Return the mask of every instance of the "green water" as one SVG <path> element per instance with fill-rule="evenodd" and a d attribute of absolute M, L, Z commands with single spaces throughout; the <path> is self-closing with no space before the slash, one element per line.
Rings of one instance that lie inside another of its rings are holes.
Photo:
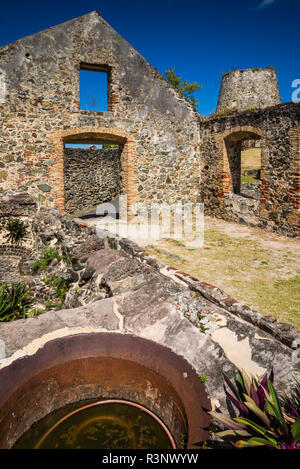
<path fill-rule="evenodd" d="M 172 445 L 168 436 L 164 429 L 153 417 L 143 410 L 127 404 L 115 403 L 96 405 L 79 410 L 83 405 L 78 404 L 64 408 L 50 414 L 39 422 L 35 423 L 20 439 L 15 445 L 14 449 L 136 449 L 171 449 Z"/>

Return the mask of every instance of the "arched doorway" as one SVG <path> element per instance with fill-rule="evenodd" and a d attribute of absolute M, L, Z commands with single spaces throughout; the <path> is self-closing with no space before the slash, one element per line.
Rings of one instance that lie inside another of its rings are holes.
<path fill-rule="evenodd" d="M 65 181 L 66 177 L 65 158 L 65 144 L 82 145 L 117 145 L 120 151 L 120 172 L 119 176 L 120 184 L 120 193 L 127 195 L 127 210 L 129 213 L 131 207 L 137 200 L 135 160 L 135 142 L 133 136 L 122 130 L 113 128 L 97 127 L 81 127 L 77 128 L 71 128 L 52 137 L 53 146 L 57 158 L 57 162 L 52 168 L 52 176 L 55 181 L 55 193 L 56 191 L 55 204 L 59 210 L 67 211 L 66 202 L 66 186 Z M 87 159 L 86 164 L 90 164 Z"/>
<path fill-rule="evenodd" d="M 221 197 L 232 193 L 247 197 L 244 186 L 253 182 L 253 186 L 259 187 L 258 198 L 260 198 L 264 192 L 265 170 L 266 172 L 266 155 L 264 134 L 258 129 L 250 127 L 237 127 L 229 130 L 222 135 L 222 143 L 223 149 L 222 153 L 221 190 Z"/>

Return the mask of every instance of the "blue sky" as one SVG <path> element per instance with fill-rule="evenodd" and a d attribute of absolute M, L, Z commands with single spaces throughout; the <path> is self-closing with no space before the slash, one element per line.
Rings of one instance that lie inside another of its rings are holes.
<path fill-rule="evenodd" d="M 282 102 L 291 101 L 292 85 L 293 80 L 300 79 L 300 59 L 299 34 L 300 0 L 189 0 L 185 2 L 177 0 L 98 0 L 74 0 L 45 2 L 33 0 L 14 1 L 10 2 L 3 2 L 1 6 L 0 31 L 0 46 L 76 17 L 96 10 L 134 47 L 156 68 L 162 73 L 173 67 L 181 78 L 201 83 L 204 87 L 196 95 L 200 103 L 198 109 L 201 114 L 208 115 L 215 111 L 217 103 L 222 74 L 234 68 L 266 67 L 273 64 L 277 71 Z"/>

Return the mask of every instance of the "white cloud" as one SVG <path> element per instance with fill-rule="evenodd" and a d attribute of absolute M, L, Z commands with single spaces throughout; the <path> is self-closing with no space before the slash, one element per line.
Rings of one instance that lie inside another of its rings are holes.
<path fill-rule="evenodd" d="M 264 0 L 254 9 L 259 10 L 260 10 L 272 5 L 273 4 L 274 4 L 276 0 Z"/>

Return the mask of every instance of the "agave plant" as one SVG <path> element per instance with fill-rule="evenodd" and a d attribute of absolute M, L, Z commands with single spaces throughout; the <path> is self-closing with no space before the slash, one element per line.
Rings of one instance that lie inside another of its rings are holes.
<path fill-rule="evenodd" d="M 26 238 L 28 233 L 27 232 L 28 225 L 25 224 L 22 220 L 16 219 L 10 219 L 5 226 L 5 227 L 8 232 L 5 237 L 8 241 L 13 244 L 19 244 Z"/>
<path fill-rule="evenodd" d="M 3 322 L 13 321 L 17 319 L 25 319 L 32 302 L 30 295 L 30 288 L 26 284 L 22 283 L 18 283 L 16 284 L 12 283 L 11 285 L 5 284 L 0 285 L 0 321 Z"/>
<path fill-rule="evenodd" d="M 292 396 L 279 397 L 276 392 L 273 385 L 273 373 L 259 378 L 249 377 L 243 369 L 234 374 L 234 380 L 232 381 L 223 373 L 226 383 L 229 388 L 230 392 L 224 386 L 227 398 L 235 407 L 240 414 L 237 416 L 224 415 L 218 412 L 210 412 L 211 416 L 226 429 L 218 433 L 219 436 L 230 440 L 233 445 L 239 448 L 248 447 L 263 447 L 277 449 L 300 449 L 300 438 L 299 397 L 300 393 L 298 385 Z"/>

